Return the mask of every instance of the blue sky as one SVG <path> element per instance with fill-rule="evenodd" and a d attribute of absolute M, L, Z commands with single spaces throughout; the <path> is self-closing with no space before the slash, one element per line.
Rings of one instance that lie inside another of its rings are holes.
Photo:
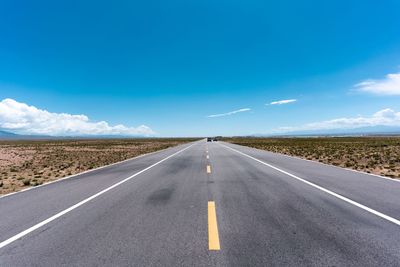
<path fill-rule="evenodd" d="M 277 132 L 283 129 L 296 130 L 342 127 L 342 121 L 328 122 L 337 119 L 344 119 L 343 127 L 351 127 L 348 123 L 363 126 L 382 124 L 392 126 L 400 126 L 400 80 L 396 74 L 400 73 L 400 1 L 245 1 L 187 1 L 121 1 L 116 4 L 104 1 L 4 1 L 0 2 L 0 100 L 11 99 L 16 102 L 3 102 L 0 106 L 0 128 L 17 132 L 55 134 L 80 133 L 79 127 L 87 127 L 81 133 L 119 133 L 115 125 L 125 125 L 121 134 L 134 133 L 141 124 L 151 129 L 144 133 L 168 136 L 240 135 Z M 72 118 L 73 130 L 64 127 L 71 117 L 59 116 L 61 113 L 86 116 Z M 373 114 L 383 110 L 391 110 L 384 117 L 375 120 Z M 297 100 L 286 104 L 265 105 L 271 102 L 291 99 Z M 106 121 L 106 131 L 97 130 L 100 121 Z M 40 122 L 28 114 L 36 114 L 44 120 Z M 21 109 L 30 112 L 21 116 Z M 25 105 L 37 108 L 30 111 Z"/>

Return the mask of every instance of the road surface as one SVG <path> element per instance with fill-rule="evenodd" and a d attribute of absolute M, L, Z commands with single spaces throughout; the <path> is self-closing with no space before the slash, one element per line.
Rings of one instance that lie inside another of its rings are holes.
<path fill-rule="evenodd" d="M 0 266 L 359 266 L 400 266 L 400 182 L 250 148 L 221 142 L 201 141 L 182 145 L 36 188 L 0 198 Z"/>

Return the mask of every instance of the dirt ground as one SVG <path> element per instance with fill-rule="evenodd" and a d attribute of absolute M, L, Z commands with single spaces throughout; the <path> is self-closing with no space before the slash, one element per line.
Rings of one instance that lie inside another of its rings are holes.
<path fill-rule="evenodd" d="M 269 151 L 303 158 L 337 166 L 348 168 L 393 178 L 400 179 L 400 137 L 323 137 L 319 138 L 230 138 L 224 140 L 233 143 L 248 146 Z"/>
<path fill-rule="evenodd" d="M 192 139 L 180 139 L 124 139 L 82 140 L 21 141 L 0 141 L 0 194 L 4 194 L 20 190 L 27 187 L 35 186 L 67 176 L 134 157 L 143 154 L 163 149 L 183 143 L 193 141 Z"/>

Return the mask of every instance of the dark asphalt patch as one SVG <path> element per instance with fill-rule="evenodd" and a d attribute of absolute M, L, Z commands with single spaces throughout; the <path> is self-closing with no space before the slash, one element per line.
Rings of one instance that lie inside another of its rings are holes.
<path fill-rule="evenodd" d="M 150 204 L 154 205 L 167 204 L 170 200 L 172 196 L 174 191 L 175 191 L 175 187 L 168 187 L 170 188 L 165 188 L 154 191 L 147 199 L 147 203 Z"/>

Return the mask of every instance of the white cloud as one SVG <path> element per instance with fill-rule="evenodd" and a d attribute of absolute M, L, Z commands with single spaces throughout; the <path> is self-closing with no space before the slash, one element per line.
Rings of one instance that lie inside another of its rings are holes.
<path fill-rule="evenodd" d="M 92 135 L 134 135 L 146 136 L 155 134 L 152 129 L 144 125 L 136 127 L 127 127 L 123 125 L 119 125 L 111 126 L 105 121 L 96 122 L 90 121 L 88 117 L 84 115 L 73 115 L 65 113 L 53 113 L 22 103 L 16 101 L 12 99 L 5 99 L 0 102 L 0 128 L 23 134 L 35 134 L 57 136 L 69 136 Z"/>
<path fill-rule="evenodd" d="M 301 126 L 289 127 L 280 127 L 273 132 L 290 132 L 297 131 L 320 130 L 343 129 L 352 129 L 364 127 L 383 126 L 400 126 L 400 112 L 396 112 L 390 108 L 386 108 L 375 113 L 369 117 L 358 116 L 358 117 L 343 118 L 339 118 L 325 121 L 309 123 Z"/>
<path fill-rule="evenodd" d="M 394 74 L 388 74 L 384 79 L 378 80 L 373 80 L 371 79 L 363 81 L 353 86 L 355 87 L 357 91 L 375 94 L 378 95 L 400 95 L 400 73 L 396 73 Z"/>
<path fill-rule="evenodd" d="M 219 114 L 215 114 L 207 116 L 208 118 L 219 117 L 227 116 L 242 112 L 250 111 L 252 109 L 248 108 L 243 108 L 241 109 L 225 113 Z"/>
<path fill-rule="evenodd" d="M 286 99 L 288 100 L 284 100 L 274 101 L 266 105 L 280 105 L 285 104 L 292 103 L 297 101 L 297 99 Z"/>

